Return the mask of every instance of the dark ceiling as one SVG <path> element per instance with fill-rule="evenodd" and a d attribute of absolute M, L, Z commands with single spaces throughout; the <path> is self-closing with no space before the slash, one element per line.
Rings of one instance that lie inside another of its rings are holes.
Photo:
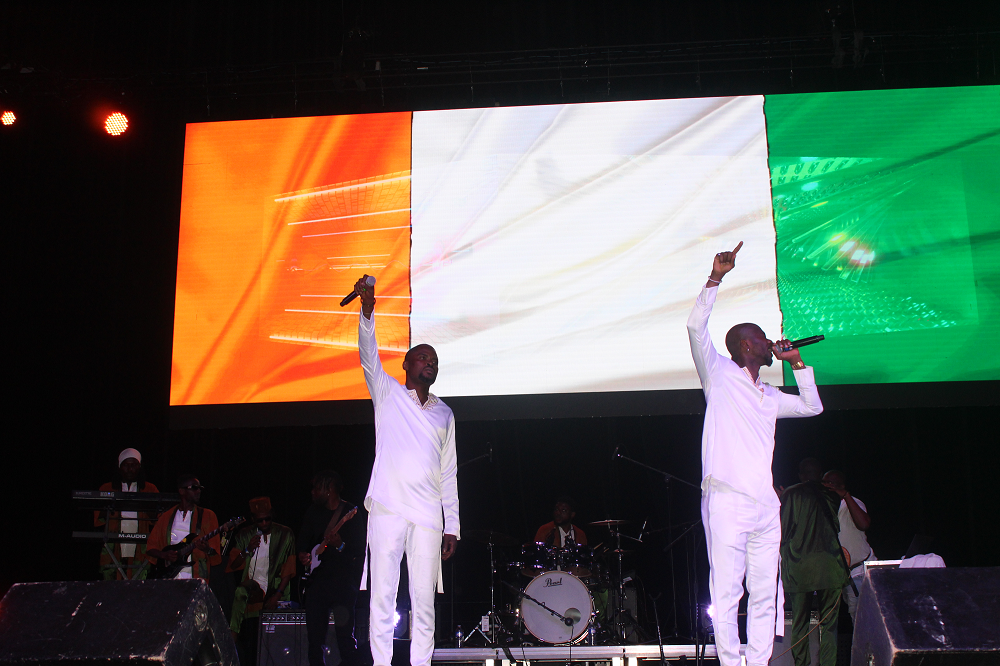
<path fill-rule="evenodd" d="M 587 1 L 427 2 L 274 0 L 253 2 L 132 3 L 118 11 L 104 3 L 15 3 L 5 11 L 0 48 L 0 93 L 7 106 L 104 98 L 126 105 L 148 99 L 171 100 L 188 120 L 398 109 L 723 94 L 979 84 L 996 78 L 1000 2 L 991 1 L 942 3 L 923 0 L 766 2 L 762 0 L 648 1 Z"/>

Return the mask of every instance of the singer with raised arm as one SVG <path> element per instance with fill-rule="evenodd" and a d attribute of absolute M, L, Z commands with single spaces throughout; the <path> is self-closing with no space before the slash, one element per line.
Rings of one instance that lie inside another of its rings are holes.
<path fill-rule="evenodd" d="M 440 564 L 454 553 L 460 535 L 454 415 L 448 406 L 428 391 L 438 375 L 438 357 L 433 347 L 423 344 L 411 348 L 404 358 L 405 386 L 383 371 L 376 342 L 374 310 L 375 302 L 374 284 L 365 275 L 354 287 L 362 302 L 359 330 L 359 347 L 361 362 L 375 413 L 376 447 L 372 474 L 364 505 L 369 511 L 368 534 L 368 567 L 371 590 L 370 639 L 374 666 L 391 666 L 395 606 L 402 554 L 406 553 L 412 614 L 410 666 L 430 666 L 434 646 L 435 617 L 434 590 L 444 591 Z"/>
<path fill-rule="evenodd" d="M 718 658 L 722 666 L 738 666 L 740 662 L 737 608 L 743 593 L 744 577 L 749 592 L 746 661 L 751 666 L 765 666 L 771 657 L 776 625 L 776 588 L 781 532 L 779 516 L 780 504 L 773 487 L 771 471 L 776 418 L 817 416 L 823 410 L 811 368 L 804 364 L 799 351 L 786 340 L 772 342 L 755 323 L 738 324 L 727 332 L 725 343 L 732 359 L 718 353 L 708 333 L 708 321 L 722 280 L 734 267 L 742 242 L 732 251 L 716 254 L 710 275 L 696 301 L 687 324 L 692 354 L 707 402 L 702 441 L 702 513 L 710 565 L 710 584 Z M 771 365 L 774 358 L 791 364 L 800 395 L 786 394 L 760 380 L 759 368 Z"/>

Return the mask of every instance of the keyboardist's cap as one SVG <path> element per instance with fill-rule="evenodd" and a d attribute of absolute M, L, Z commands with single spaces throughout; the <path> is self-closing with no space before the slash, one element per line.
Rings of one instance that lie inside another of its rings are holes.
<path fill-rule="evenodd" d="M 141 464 L 142 457 L 139 451 L 133 448 L 126 448 L 119 454 L 118 461 L 119 467 L 127 458 L 134 458 Z"/>

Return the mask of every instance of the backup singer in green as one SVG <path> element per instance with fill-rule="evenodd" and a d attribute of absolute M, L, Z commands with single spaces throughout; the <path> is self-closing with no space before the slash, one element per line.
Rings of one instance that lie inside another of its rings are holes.
<path fill-rule="evenodd" d="M 791 634 L 792 653 L 796 666 L 810 666 L 809 641 L 804 638 L 809 628 L 810 612 L 814 591 L 818 605 L 820 641 L 819 660 L 820 666 L 835 666 L 837 659 L 837 629 L 839 602 L 842 588 L 849 582 L 849 572 L 837 537 L 840 527 L 837 513 L 840 498 L 821 483 L 822 470 L 818 461 L 808 457 L 799 464 L 800 483 L 785 489 L 781 494 L 781 516 L 782 536 L 780 549 L 782 583 L 793 608 L 793 624 Z"/>
<path fill-rule="evenodd" d="M 290 528 L 273 522 L 271 503 L 269 497 L 259 497 L 249 500 L 253 523 L 235 535 L 229 557 L 227 571 L 242 571 L 241 581 L 235 592 L 230 624 L 233 635 L 241 649 L 241 657 L 248 656 L 247 663 L 256 663 L 257 623 L 261 610 L 276 610 L 279 601 L 289 601 L 291 592 L 290 583 L 296 572 L 296 559 L 295 536 Z"/>

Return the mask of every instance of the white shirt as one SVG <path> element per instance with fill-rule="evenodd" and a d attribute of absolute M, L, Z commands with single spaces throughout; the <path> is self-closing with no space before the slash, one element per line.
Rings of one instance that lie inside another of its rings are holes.
<path fill-rule="evenodd" d="M 172 545 L 179 543 L 191 533 L 191 524 L 194 511 L 183 512 L 178 508 L 175 512 L 171 527 L 169 544 Z M 192 566 L 183 567 L 174 579 L 188 579 L 192 578 Z"/>
<path fill-rule="evenodd" d="M 138 512 L 134 511 L 121 511 L 120 531 L 124 533 L 138 533 Z M 134 557 L 137 543 L 123 543 L 119 544 L 122 557 Z M 121 484 L 123 492 L 138 492 L 137 482 L 127 483 L 123 481 Z"/>
<path fill-rule="evenodd" d="M 269 535 L 262 534 L 260 543 L 249 562 L 250 578 L 255 581 L 266 594 L 268 589 L 269 578 L 268 574 L 269 564 Z"/>
<path fill-rule="evenodd" d="M 566 547 L 568 541 L 569 542 L 575 544 L 575 533 L 572 526 L 565 529 L 561 526 L 557 526 L 560 539 L 559 547 Z"/>
<path fill-rule="evenodd" d="M 455 420 L 451 409 L 432 394 L 422 406 L 414 391 L 408 390 L 383 370 L 378 352 L 374 329 L 374 314 L 370 321 L 361 314 L 359 328 L 359 347 L 362 367 L 375 410 L 376 448 L 371 480 L 365 499 L 365 507 L 371 512 L 373 502 L 377 502 L 393 513 L 417 525 L 460 537 L 459 508 L 457 485 L 457 458 L 455 442 Z"/>
<path fill-rule="evenodd" d="M 712 343 L 708 330 L 708 321 L 718 288 L 702 288 L 687 323 L 693 359 L 707 400 L 702 440 L 703 492 L 712 484 L 723 484 L 766 505 L 779 506 L 779 501 L 774 491 L 771 471 L 774 442 L 775 423 L 777 418 L 804 417 L 820 414 L 823 409 L 815 384 L 812 367 L 793 371 L 801 395 L 786 394 L 759 379 L 754 383 L 748 373 L 732 360 L 719 354 Z"/>
<path fill-rule="evenodd" d="M 857 528 L 850 513 L 846 500 L 842 500 L 839 507 L 838 516 L 840 527 L 839 538 L 841 546 L 848 550 L 852 567 L 859 562 L 876 559 L 873 552 L 868 543 L 865 532 Z M 867 513 L 866 505 L 856 497 L 854 499 L 861 508 Z"/>

